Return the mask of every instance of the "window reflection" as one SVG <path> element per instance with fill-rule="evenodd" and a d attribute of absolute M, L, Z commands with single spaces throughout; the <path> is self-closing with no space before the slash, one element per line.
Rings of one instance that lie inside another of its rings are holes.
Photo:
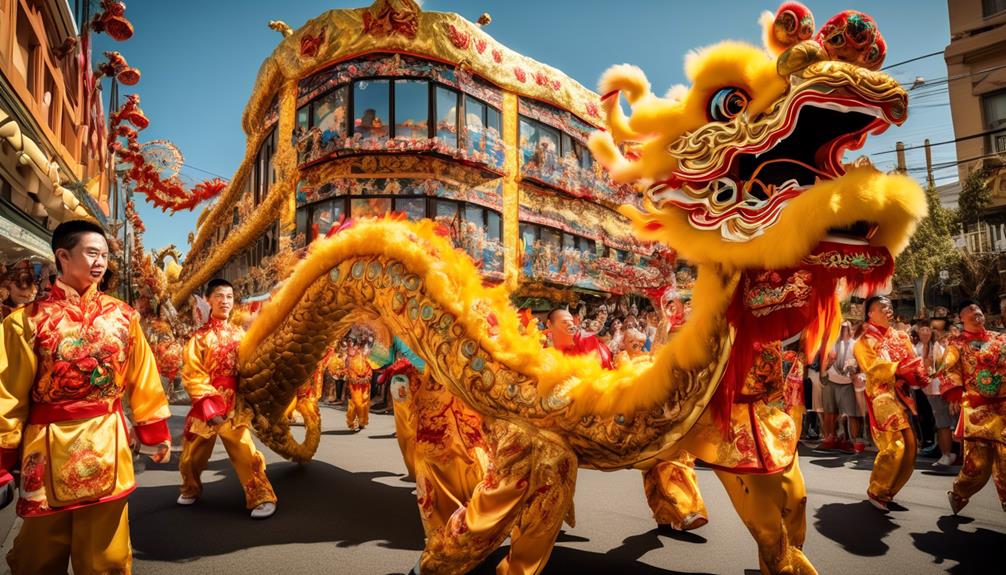
<path fill-rule="evenodd" d="M 396 80 L 395 85 L 395 136 L 400 138 L 413 139 L 427 138 L 429 130 L 428 120 L 429 114 L 429 90 L 427 82 L 410 80 Z"/>
<path fill-rule="evenodd" d="M 439 86 L 436 89 L 436 136 L 442 142 L 450 147 L 457 147 L 457 117 L 458 93 L 450 89 Z"/>
<path fill-rule="evenodd" d="M 354 82 L 354 134 L 358 134 L 363 140 L 379 140 L 388 137 L 388 126 L 390 91 L 390 84 L 388 80 L 368 80 Z"/>
<path fill-rule="evenodd" d="M 394 201 L 396 212 L 406 213 L 408 219 L 414 221 L 422 219 L 426 217 L 426 198 L 396 198 Z"/>
<path fill-rule="evenodd" d="M 351 202 L 350 212 L 353 218 L 378 217 L 382 216 L 391 211 L 391 198 L 353 198 Z"/>
<path fill-rule="evenodd" d="M 311 240 L 323 237 L 330 231 L 332 227 L 338 224 L 344 213 L 344 202 L 341 200 L 331 200 L 317 204 L 311 208 L 311 231 L 310 238 Z"/>

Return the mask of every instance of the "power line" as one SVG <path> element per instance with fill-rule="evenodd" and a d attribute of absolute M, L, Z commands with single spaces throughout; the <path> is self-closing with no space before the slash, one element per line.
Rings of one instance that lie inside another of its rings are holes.
<path fill-rule="evenodd" d="M 215 173 L 192 165 L 187 163 L 183 163 L 182 165 L 191 169 L 211 175 L 221 179 L 228 182 L 230 181 L 229 178 L 220 175 Z"/>
<path fill-rule="evenodd" d="M 974 134 L 953 139 L 930 144 L 931 147 L 955 143 L 962 141 L 983 137 L 995 133 L 1001 133 L 1005 131 L 1001 129 L 994 129 Z M 899 151 L 897 149 L 874 153 L 873 155 L 883 155 L 895 153 Z M 903 148 L 906 151 L 925 148 L 925 144 Z"/>
<path fill-rule="evenodd" d="M 944 54 L 943 50 L 939 50 L 931 53 L 916 57 L 883 67 L 881 70 L 887 70 L 908 63 L 928 58 L 934 56 Z"/>

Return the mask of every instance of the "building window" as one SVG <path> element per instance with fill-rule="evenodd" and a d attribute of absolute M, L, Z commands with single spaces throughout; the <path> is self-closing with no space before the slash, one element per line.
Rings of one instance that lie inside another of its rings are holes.
<path fill-rule="evenodd" d="M 309 227 L 306 231 L 306 240 L 308 243 L 320 237 L 324 237 L 331 229 L 334 226 L 338 225 L 345 215 L 345 200 L 341 198 L 337 198 L 320 202 L 300 208 L 306 215 L 303 219 L 309 223 Z"/>
<path fill-rule="evenodd" d="M 522 154 L 522 164 L 529 169 L 555 169 L 560 148 L 560 132 L 552 127 L 526 117 L 520 117 L 520 139 Z"/>
<path fill-rule="evenodd" d="M 469 154 L 475 158 L 502 169 L 504 153 L 504 148 L 501 136 L 501 117 L 499 111 L 483 102 L 470 96 L 465 96 L 465 118 L 466 148 Z"/>
<path fill-rule="evenodd" d="M 32 98 L 38 99 L 36 94 L 39 62 L 39 43 L 29 20 L 23 10 L 19 8 L 18 13 L 16 29 L 17 44 L 13 54 L 13 60 L 14 68 L 18 70 L 25 82 Z"/>
<path fill-rule="evenodd" d="M 297 114 L 297 122 L 294 133 L 294 144 L 298 151 L 298 163 L 305 163 L 328 154 L 340 148 L 348 132 L 347 120 L 348 100 L 348 90 L 346 86 L 341 86 L 330 91 L 298 109 Z"/>
<path fill-rule="evenodd" d="M 378 141 L 386 139 L 389 133 L 390 82 L 386 80 L 361 80 L 353 83 L 353 107 L 354 111 L 353 132 L 364 140 Z"/>
<path fill-rule="evenodd" d="M 1006 0 L 982 0 L 982 7 L 983 17 L 987 18 L 998 14 L 1006 10 Z"/>
<path fill-rule="evenodd" d="M 424 139 L 430 137 L 429 130 L 429 85 L 427 81 L 405 80 L 396 80 L 394 84 L 393 103 L 395 120 L 394 131 L 394 136 L 398 138 L 411 139 Z"/>
<path fill-rule="evenodd" d="M 409 220 L 415 221 L 420 220 L 426 217 L 426 197 L 413 197 L 411 198 L 394 198 L 394 212 L 405 213 Z"/>
<path fill-rule="evenodd" d="M 391 211 L 391 198 L 385 197 L 371 197 L 367 198 L 352 198 L 350 205 L 350 216 L 354 218 L 377 217 L 383 216 Z"/>
<path fill-rule="evenodd" d="M 456 147 L 458 142 L 458 92 L 442 86 L 436 86 L 436 107 L 435 111 L 436 125 L 436 137 L 447 146 Z"/>
<path fill-rule="evenodd" d="M 988 153 L 1001 153 L 1006 152 L 1006 90 L 985 95 L 982 99 L 986 131 L 997 131 L 990 134 L 989 147 Z"/>

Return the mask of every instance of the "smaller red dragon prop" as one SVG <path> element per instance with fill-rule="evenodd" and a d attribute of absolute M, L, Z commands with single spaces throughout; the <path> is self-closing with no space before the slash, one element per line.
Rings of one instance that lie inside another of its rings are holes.
<path fill-rule="evenodd" d="M 149 126 L 149 121 L 139 107 L 139 95 L 133 94 L 127 97 L 126 101 L 117 111 L 112 114 L 108 145 L 118 158 L 131 166 L 123 175 L 124 182 L 133 183 L 135 191 L 144 194 L 149 202 L 165 211 L 191 210 L 200 203 L 216 196 L 227 187 L 227 183 L 218 178 L 201 182 L 190 189 L 176 176 L 163 178 L 158 168 L 148 162 L 138 141 L 138 132 Z M 125 146 L 119 139 L 126 138 Z"/>

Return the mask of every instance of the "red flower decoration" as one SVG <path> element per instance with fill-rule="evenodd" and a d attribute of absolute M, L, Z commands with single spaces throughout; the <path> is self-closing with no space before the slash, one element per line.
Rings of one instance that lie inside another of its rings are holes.
<path fill-rule="evenodd" d="M 599 117 L 599 112 L 598 108 L 596 104 L 592 102 L 588 102 L 586 105 L 586 110 L 588 114 L 594 117 Z"/>
<path fill-rule="evenodd" d="M 545 86 L 549 83 L 549 79 L 544 73 L 539 71 L 535 73 L 535 81 L 537 85 L 541 86 Z"/>
<path fill-rule="evenodd" d="M 480 38 L 475 41 L 475 47 L 478 53 L 482 54 L 487 46 L 487 42 L 483 39 Z"/>
<path fill-rule="evenodd" d="M 469 34 L 460 31 L 452 24 L 448 24 L 447 33 L 452 43 L 459 49 L 466 49 L 469 44 L 470 38 Z"/>
<path fill-rule="evenodd" d="M 301 39 L 300 44 L 300 55 L 303 57 L 316 57 L 324 40 L 324 31 L 322 30 L 316 35 L 305 34 Z"/>
<path fill-rule="evenodd" d="M 551 86 L 553 90 L 558 91 L 561 87 L 561 82 L 557 80 L 552 80 L 551 82 Z"/>
<path fill-rule="evenodd" d="M 515 66 L 513 70 L 515 75 L 518 80 L 522 83 L 526 82 L 526 72 L 522 68 Z"/>
<path fill-rule="evenodd" d="M 494 61 L 498 64 L 502 62 L 502 55 L 501 51 L 497 49 L 493 49 L 492 52 L 492 56 Z"/>

